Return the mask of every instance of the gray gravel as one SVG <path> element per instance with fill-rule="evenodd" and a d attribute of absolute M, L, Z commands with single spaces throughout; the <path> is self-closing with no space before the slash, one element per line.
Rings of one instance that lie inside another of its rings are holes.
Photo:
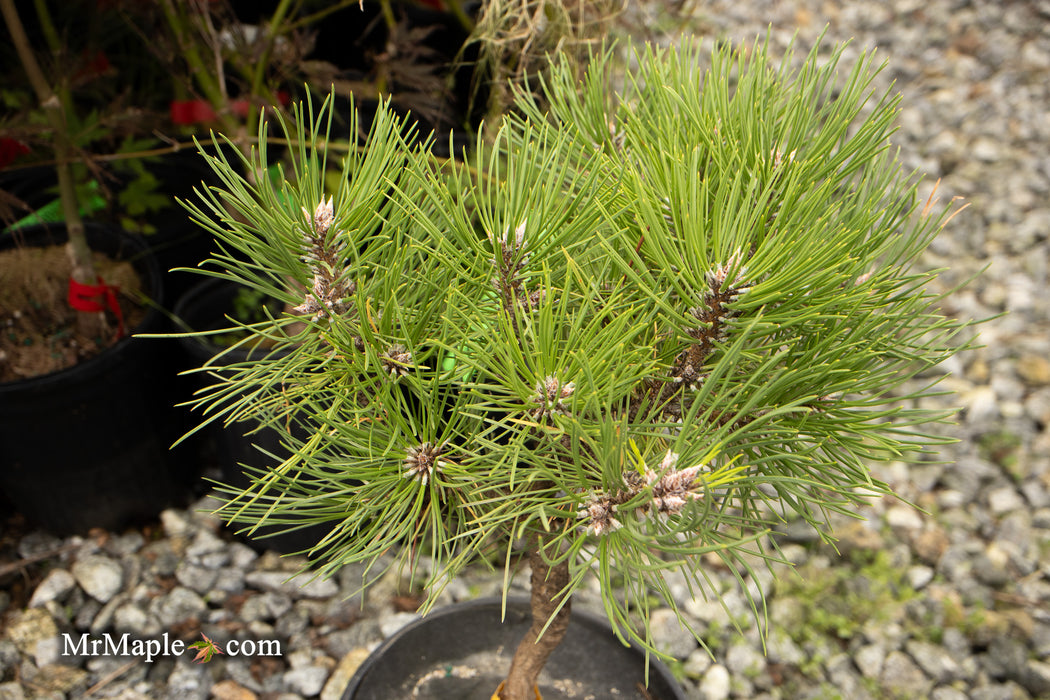
<path fill-rule="evenodd" d="M 838 551 L 789 526 L 778 540 L 801 577 L 782 569 L 777 584 L 763 579 L 771 626 L 764 649 L 743 595 L 726 573 L 713 568 L 711 577 L 724 586 L 724 603 L 682 599 L 686 617 L 710 644 L 712 657 L 661 611 L 655 617 L 658 645 L 676 655 L 689 697 L 704 700 L 732 698 L 910 698 L 998 700 L 1050 697 L 1050 358 L 1050 306 L 1046 299 L 1050 213 L 1050 1 L 889 0 L 697 1 L 677 21 L 650 6 L 632 9 L 640 24 L 661 31 L 682 27 L 708 37 L 748 42 L 771 26 L 772 53 L 781 52 L 794 35 L 803 56 L 827 25 L 829 41 L 852 39 L 851 56 L 873 46 L 889 64 L 878 83 L 894 82 L 904 96 L 896 141 L 905 164 L 928 174 L 925 194 L 939 177 L 942 202 L 959 196 L 968 204 L 933 245 L 921 264 L 945 270 L 936 284 L 945 291 L 983 270 L 973 282 L 948 296 L 944 311 L 966 319 L 1002 316 L 979 327 L 982 347 L 952 359 L 918 381 L 941 375 L 956 397 L 933 402 L 962 405 L 958 423 L 944 431 L 960 441 L 942 450 L 940 463 L 878 465 L 876 470 L 902 497 L 871 504 L 861 522 L 842 522 Z M 373 646 L 415 617 L 395 594 L 399 582 L 389 577 L 364 597 L 354 592 L 360 571 L 348 569 L 336 580 L 300 586 L 286 582 L 298 564 L 223 537 L 214 518 L 192 511 L 166 511 L 160 538 L 147 542 L 139 532 L 60 542 L 38 532 L 24 537 L 18 551 L 24 557 L 68 544 L 35 588 L 27 609 L 12 609 L 0 590 L 0 699 L 81 697 L 154 698 L 338 698 L 349 674 Z M 202 630 L 225 649 L 231 640 L 279 639 L 282 656 L 219 656 L 209 664 L 192 664 L 190 653 L 151 662 L 62 654 L 62 634 L 163 635 L 198 641 Z M 472 573 L 449 586 L 447 601 L 494 593 L 501 583 L 490 575 Z M 664 44 L 678 40 L 673 34 L 652 34 Z"/>

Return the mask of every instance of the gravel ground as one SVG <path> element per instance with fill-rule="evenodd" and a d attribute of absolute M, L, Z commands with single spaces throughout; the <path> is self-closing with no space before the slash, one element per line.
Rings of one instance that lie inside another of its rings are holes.
<path fill-rule="evenodd" d="M 1050 697 L 1050 359 L 1050 306 L 1046 302 L 1050 208 L 1050 1 L 936 0 L 798 0 L 794 2 L 714 0 L 687 5 L 677 20 L 655 6 L 630 10 L 658 41 L 671 44 L 680 28 L 708 37 L 750 42 L 770 26 L 771 54 L 780 52 L 794 36 L 803 56 L 827 25 L 827 41 L 853 40 L 850 56 L 873 46 L 888 64 L 878 84 L 894 82 L 904 96 L 896 141 L 905 165 L 927 173 L 943 201 L 960 196 L 968 205 L 933 244 L 922 264 L 944 269 L 939 282 L 946 290 L 981 272 L 971 283 L 947 297 L 946 312 L 970 319 L 1002 315 L 978 327 L 982 347 L 947 361 L 934 373 L 957 395 L 935 402 L 963 406 L 957 424 L 944 430 L 960 441 L 942 450 L 942 463 L 880 465 L 875 471 L 902 496 L 877 502 L 863 512 L 867 520 L 842 522 L 838 551 L 791 527 L 779 539 L 801 576 L 783 572 L 776 584 L 765 581 L 771 626 L 765 654 L 743 597 L 726 572 L 712 571 L 724 588 L 724 605 L 682 597 L 686 615 L 713 648 L 714 659 L 662 613 L 653 617 L 659 643 L 676 658 L 689 697 L 706 700 L 730 698 L 911 698 L 999 700 Z M 270 553 L 261 554 L 223 534 L 215 519 L 192 510 L 166 512 L 155 529 L 59 541 L 43 533 L 26 533 L 17 546 L 23 558 L 67 546 L 21 598 L 0 589 L 0 612 L 7 617 L 0 640 L 0 700 L 41 697 L 190 698 L 338 698 L 350 671 L 372 647 L 413 617 L 411 596 L 398 595 L 396 580 L 386 579 L 364 599 L 350 599 L 358 571 L 303 587 L 285 581 L 298 564 Z M 208 664 L 192 664 L 189 653 L 146 663 L 117 658 L 63 657 L 59 633 L 158 635 L 198 639 L 201 630 L 220 644 L 247 636 L 282 640 L 282 656 L 223 656 Z M 451 601 L 496 592 L 499 580 L 481 573 L 454 582 L 444 595 Z"/>

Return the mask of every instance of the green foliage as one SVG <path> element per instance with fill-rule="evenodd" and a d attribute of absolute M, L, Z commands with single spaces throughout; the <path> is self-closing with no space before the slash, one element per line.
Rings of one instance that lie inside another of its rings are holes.
<path fill-rule="evenodd" d="M 951 354 L 960 324 L 936 313 L 937 298 L 923 290 L 930 276 L 909 267 L 945 221 L 946 211 L 918 211 L 915 180 L 902 173 L 888 146 L 896 100 L 871 94 L 872 60 L 865 56 L 840 80 L 838 50 L 822 65 L 814 51 L 799 72 L 779 67 L 758 47 L 748 52 L 715 51 L 705 74 L 697 51 L 643 52 L 621 95 L 610 86 L 608 56 L 596 56 L 580 85 L 569 63 L 555 61 L 544 90 L 549 112 L 524 93 L 494 139 L 457 162 L 436 162 L 390 110 L 380 108 L 361 148 L 351 148 L 333 187 L 325 139 L 332 114 L 309 103 L 276 122 L 291 146 L 288 169 L 269 179 L 265 123 L 251 156 L 206 156 L 223 184 L 185 206 L 223 245 L 206 274 L 234 280 L 284 302 L 286 310 L 249 325 L 245 345 L 273 343 L 274 353 L 238 366 L 198 401 L 214 421 L 252 417 L 280 430 L 292 456 L 255 475 L 250 490 L 225 488 L 221 516 L 243 525 L 329 523 L 332 532 L 310 552 L 319 575 L 330 575 L 348 562 L 376 563 L 384 553 L 414 570 L 425 556 L 429 600 L 471 560 L 503 561 L 509 578 L 515 546 L 538 540 L 547 559 L 570 567 L 568 594 L 595 576 L 617 633 L 649 643 L 646 621 L 653 606 L 675 605 L 666 574 L 679 571 L 697 596 L 712 591 L 700 554 L 715 553 L 742 582 L 753 562 L 772 557 L 762 536 L 774 522 L 799 516 L 823 532 L 830 512 L 852 514 L 869 497 L 889 490 L 868 473 L 870 459 L 916 459 L 941 441 L 916 427 L 945 415 L 916 407 L 933 389 L 901 390 L 902 383 Z M 370 566 L 364 583 L 383 573 Z"/>
<path fill-rule="evenodd" d="M 807 564 L 797 571 L 798 576 L 787 577 L 778 582 L 777 593 L 798 602 L 801 606 L 798 617 L 803 623 L 796 629 L 786 630 L 796 642 L 803 643 L 826 637 L 847 640 L 851 639 L 870 621 L 890 620 L 891 615 L 915 595 L 904 579 L 905 572 L 892 564 L 890 555 L 886 551 L 868 552 L 857 551 L 850 562 L 830 567 L 823 563 Z"/>
<path fill-rule="evenodd" d="M 1019 463 L 1019 458 L 1023 445 L 1022 439 L 1017 435 L 1007 430 L 998 430 L 982 434 L 977 441 L 979 453 L 982 457 L 998 465 L 1019 482 L 1026 476 L 1018 469 Z"/>
<path fill-rule="evenodd" d="M 967 637 L 972 639 L 977 638 L 988 623 L 988 617 L 981 603 L 970 606 L 964 605 L 959 601 L 950 597 L 945 597 L 941 604 L 943 611 L 943 628 L 956 628 L 963 632 Z"/>

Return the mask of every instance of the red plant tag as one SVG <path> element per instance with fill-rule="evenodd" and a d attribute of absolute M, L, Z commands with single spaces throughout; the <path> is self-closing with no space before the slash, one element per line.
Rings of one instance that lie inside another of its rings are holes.
<path fill-rule="evenodd" d="M 15 160 L 19 157 L 30 152 L 30 148 L 25 144 L 20 141 L 6 137 L 0 137 L 0 167 L 4 167 Z"/>
<path fill-rule="evenodd" d="M 188 125 L 203 122 L 213 121 L 216 117 L 216 113 L 212 109 L 209 104 L 202 100 L 175 100 L 170 103 L 171 119 L 175 124 L 182 125 Z"/>
<path fill-rule="evenodd" d="M 217 115 L 211 104 L 202 99 L 193 99 L 189 100 L 171 100 L 170 105 L 170 118 L 175 125 L 189 125 L 212 122 L 217 119 Z M 240 118 L 246 117 L 251 107 L 250 102 L 245 99 L 237 99 L 230 102 L 230 110 Z M 287 105 L 290 100 L 290 93 L 280 90 L 275 93 L 275 97 L 281 105 Z"/>
<path fill-rule="evenodd" d="M 118 322 L 117 337 L 123 337 L 125 333 L 123 315 L 116 294 L 119 287 L 107 285 L 100 276 L 98 280 L 99 284 L 95 285 L 81 284 L 71 277 L 69 281 L 68 302 L 75 310 L 83 312 L 101 312 L 107 309 L 114 314 Z"/>
<path fill-rule="evenodd" d="M 107 73 L 112 67 L 107 55 L 100 50 L 93 53 L 86 51 L 81 55 L 80 66 L 73 77 L 76 79 L 82 79 L 90 80 L 101 76 Z"/>

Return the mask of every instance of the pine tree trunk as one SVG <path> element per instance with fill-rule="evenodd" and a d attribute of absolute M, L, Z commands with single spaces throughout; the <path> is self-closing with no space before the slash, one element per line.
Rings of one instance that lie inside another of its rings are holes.
<path fill-rule="evenodd" d="M 558 595 L 569 585 L 569 569 L 567 560 L 563 560 L 552 567 L 545 561 L 541 553 L 543 538 L 537 535 L 529 552 L 529 560 L 531 568 L 531 594 L 530 598 L 532 619 L 531 627 L 519 644 L 512 661 L 510 670 L 500 695 L 500 700 L 535 700 L 537 680 L 550 655 L 563 640 L 569 624 L 571 600 L 567 601 L 547 627 L 547 623 L 559 605 Z"/>

